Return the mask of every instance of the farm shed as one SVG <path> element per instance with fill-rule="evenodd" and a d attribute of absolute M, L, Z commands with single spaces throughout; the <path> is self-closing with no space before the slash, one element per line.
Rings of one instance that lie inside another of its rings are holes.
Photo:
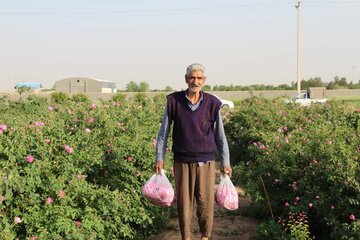
<path fill-rule="evenodd" d="M 102 80 L 89 78 L 79 77 L 74 77 L 70 78 L 66 78 L 55 82 L 55 91 L 57 92 L 72 93 L 116 93 L 117 91 L 116 87 L 116 83 L 112 81 Z"/>

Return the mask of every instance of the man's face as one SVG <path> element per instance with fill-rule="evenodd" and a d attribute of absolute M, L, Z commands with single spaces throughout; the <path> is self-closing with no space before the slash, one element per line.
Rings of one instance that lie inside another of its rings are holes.
<path fill-rule="evenodd" d="M 185 76 L 186 83 L 188 84 L 188 90 L 192 93 L 196 93 L 200 92 L 205 82 L 206 78 L 203 74 L 203 72 L 201 71 L 192 71 L 192 72 L 189 76 Z"/>

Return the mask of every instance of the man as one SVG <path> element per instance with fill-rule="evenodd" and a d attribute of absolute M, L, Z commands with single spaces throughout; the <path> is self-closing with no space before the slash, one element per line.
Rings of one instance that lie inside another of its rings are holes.
<path fill-rule="evenodd" d="M 156 173 L 159 175 L 164 166 L 166 147 L 171 125 L 173 123 L 173 143 L 172 150 L 174 154 L 174 173 L 176 189 L 177 207 L 180 229 L 183 240 L 190 240 L 191 233 L 190 230 L 194 201 L 196 201 L 197 207 L 197 216 L 201 234 L 201 240 L 208 240 L 211 236 L 213 223 L 214 203 L 215 169 L 215 164 L 216 150 L 218 150 L 221 160 L 224 174 L 232 175 L 232 169 L 230 165 L 228 145 L 224 131 L 220 108 L 222 103 L 217 98 L 210 94 L 203 92 L 202 89 L 206 80 L 205 69 L 201 64 L 195 63 L 186 68 L 185 82 L 189 87 L 184 91 L 175 92 L 167 96 L 167 102 L 163 117 L 161 126 L 158 137 L 156 149 Z"/>

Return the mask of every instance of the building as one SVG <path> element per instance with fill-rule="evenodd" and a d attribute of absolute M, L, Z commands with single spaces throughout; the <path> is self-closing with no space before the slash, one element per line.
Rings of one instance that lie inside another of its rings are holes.
<path fill-rule="evenodd" d="M 89 78 L 79 77 L 74 77 L 70 78 L 66 78 L 55 82 L 55 91 L 57 92 L 72 93 L 116 93 L 117 91 L 116 87 L 116 83 L 112 81 L 102 80 Z"/>

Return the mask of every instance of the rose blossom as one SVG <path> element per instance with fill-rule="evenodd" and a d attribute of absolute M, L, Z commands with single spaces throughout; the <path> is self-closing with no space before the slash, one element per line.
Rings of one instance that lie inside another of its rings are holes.
<path fill-rule="evenodd" d="M 64 190 L 59 190 L 58 196 L 60 197 L 58 198 L 64 198 L 65 196 L 66 195 Z"/>
<path fill-rule="evenodd" d="M 72 154 L 74 152 L 72 148 L 70 146 L 66 145 L 64 147 L 65 151 L 69 154 Z"/>
<path fill-rule="evenodd" d="M 92 103 L 90 106 L 90 109 L 95 109 L 97 107 L 96 104 Z"/>
<path fill-rule="evenodd" d="M 26 161 L 30 163 L 32 163 L 34 161 L 34 157 L 30 155 L 26 156 Z"/>
<path fill-rule="evenodd" d="M 3 194 L 1 197 L 1 201 L 4 202 L 5 200 L 5 196 Z"/>
<path fill-rule="evenodd" d="M 90 117 L 90 119 L 89 117 L 87 121 L 90 123 L 93 123 L 94 120 L 93 117 Z"/>
<path fill-rule="evenodd" d="M 14 219 L 14 223 L 17 224 L 21 223 L 22 221 L 20 217 L 15 217 Z"/>
<path fill-rule="evenodd" d="M 34 125 L 37 126 L 44 126 L 46 124 L 42 122 L 35 122 Z"/>
<path fill-rule="evenodd" d="M 51 204 L 53 201 L 54 200 L 50 197 L 48 197 L 46 201 L 46 204 Z"/>
<path fill-rule="evenodd" d="M 355 221 L 356 218 L 354 214 L 352 214 L 354 213 L 350 214 L 349 218 L 351 221 Z"/>
<path fill-rule="evenodd" d="M 81 221 L 77 221 L 79 220 L 75 221 L 76 226 L 79 228 L 81 225 Z"/>
<path fill-rule="evenodd" d="M 310 202 L 308 205 L 309 208 L 312 208 L 313 206 L 312 202 L 311 204 Z"/>
<path fill-rule="evenodd" d="M 4 124 L 0 124 L 0 130 L 2 131 L 6 131 L 8 127 L 6 127 L 8 126 Z"/>
<path fill-rule="evenodd" d="M 287 202 L 285 202 L 284 205 L 285 207 L 289 207 L 291 205 Z"/>

